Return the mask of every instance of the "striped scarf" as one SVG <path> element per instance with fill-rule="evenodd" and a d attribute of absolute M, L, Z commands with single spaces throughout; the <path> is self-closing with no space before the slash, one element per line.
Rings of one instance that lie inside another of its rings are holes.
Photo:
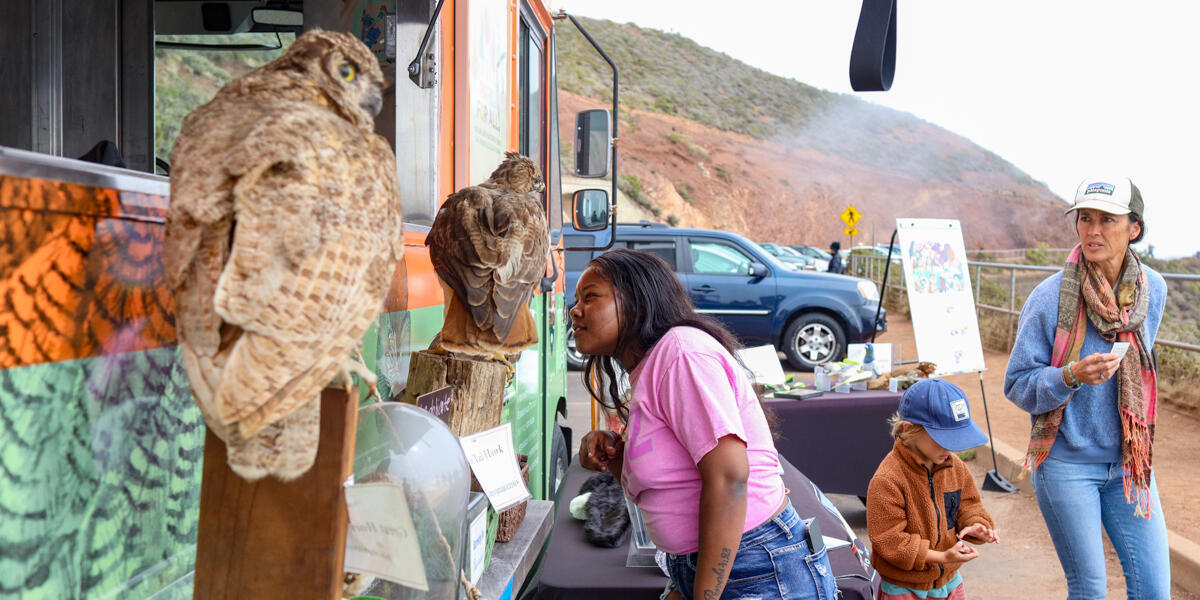
<path fill-rule="evenodd" d="M 1117 404 L 1122 425 L 1122 449 L 1123 483 L 1127 502 L 1135 504 L 1135 515 L 1151 518 L 1149 490 L 1157 398 L 1156 375 L 1153 362 L 1145 343 L 1143 323 L 1148 311 L 1149 292 L 1142 266 L 1136 254 L 1127 249 L 1125 266 L 1115 292 L 1098 268 L 1083 258 L 1081 244 L 1071 251 L 1064 268 L 1060 290 L 1056 332 L 1052 348 L 1051 367 L 1059 367 L 1078 360 L 1089 320 L 1106 342 L 1127 341 L 1130 345 L 1117 370 Z M 1052 411 L 1036 416 L 1024 465 L 1026 469 L 1036 469 L 1048 456 L 1062 421 L 1067 402 Z"/>

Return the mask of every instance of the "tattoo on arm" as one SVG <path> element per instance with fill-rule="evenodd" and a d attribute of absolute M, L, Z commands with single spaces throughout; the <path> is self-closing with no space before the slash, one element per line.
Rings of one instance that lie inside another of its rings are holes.
<path fill-rule="evenodd" d="M 730 548 L 722 548 L 721 553 L 721 559 L 712 570 L 716 578 L 714 589 L 709 589 L 704 591 L 704 600 L 718 600 L 720 596 L 720 590 L 723 590 L 731 552 Z"/>

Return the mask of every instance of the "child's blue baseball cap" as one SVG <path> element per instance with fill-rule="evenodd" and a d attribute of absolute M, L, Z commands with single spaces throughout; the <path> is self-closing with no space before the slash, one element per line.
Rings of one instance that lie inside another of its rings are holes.
<path fill-rule="evenodd" d="M 902 397 L 899 408 L 899 417 L 906 421 L 923 426 L 940 446 L 954 452 L 962 451 L 986 444 L 989 439 L 973 421 L 970 414 L 969 403 L 963 391 L 955 385 L 944 380 L 933 378 L 919 380 L 908 388 Z"/>

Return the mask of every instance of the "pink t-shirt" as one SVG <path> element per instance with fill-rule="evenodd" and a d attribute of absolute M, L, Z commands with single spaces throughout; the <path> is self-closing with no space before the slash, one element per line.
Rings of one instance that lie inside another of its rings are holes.
<path fill-rule="evenodd" d="M 699 550 L 699 508 L 702 480 L 697 464 L 725 435 L 735 435 L 747 444 L 749 472 L 746 518 L 743 533 L 763 523 L 777 511 L 785 496 L 778 457 L 769 428 L 744 369 L 714 338 L 693 327 L 675 327 L 668 331 L 631 373 L 632 395 L 624 456 L 623 488 L 641 509 L 651 538 L 662 551 L 679 555 Z"/>

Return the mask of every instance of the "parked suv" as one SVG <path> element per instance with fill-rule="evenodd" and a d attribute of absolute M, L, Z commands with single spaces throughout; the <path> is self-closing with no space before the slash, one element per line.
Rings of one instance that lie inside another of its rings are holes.
<path fill-rule="evenodd" d="M 874 330 L 886 331 L 886 313 L 881 310 L 878 324 L 874 323 L 879 302 L 878 288 L 869 280 L 836 274 L 790 270 L 758 245 L 738 234 L 717 230 L 674 228 L 659 223 L 618 224 L 613 248 L 628 248 L 655 253 L 672 266 L 689 292 L 698 312 L 709 314 L 723 321 L 745 345 L 772 344 L 786 354 L 788 362 L 797 370 L 810 370 L 816 365 L 844 358 L 847 344 L 869 340 Z M 568 251 L 565 258 L 567 307 L 575 304 L 574 288 L 582 271 L 598 252 Z M 611 232 L 580 232 L 568 226 L 563 231 L 566 247 L 603 246 Z M 585 357 L 577 352 L 570 333 L 568 337 L 568 363 L 579 369 Z"/>

